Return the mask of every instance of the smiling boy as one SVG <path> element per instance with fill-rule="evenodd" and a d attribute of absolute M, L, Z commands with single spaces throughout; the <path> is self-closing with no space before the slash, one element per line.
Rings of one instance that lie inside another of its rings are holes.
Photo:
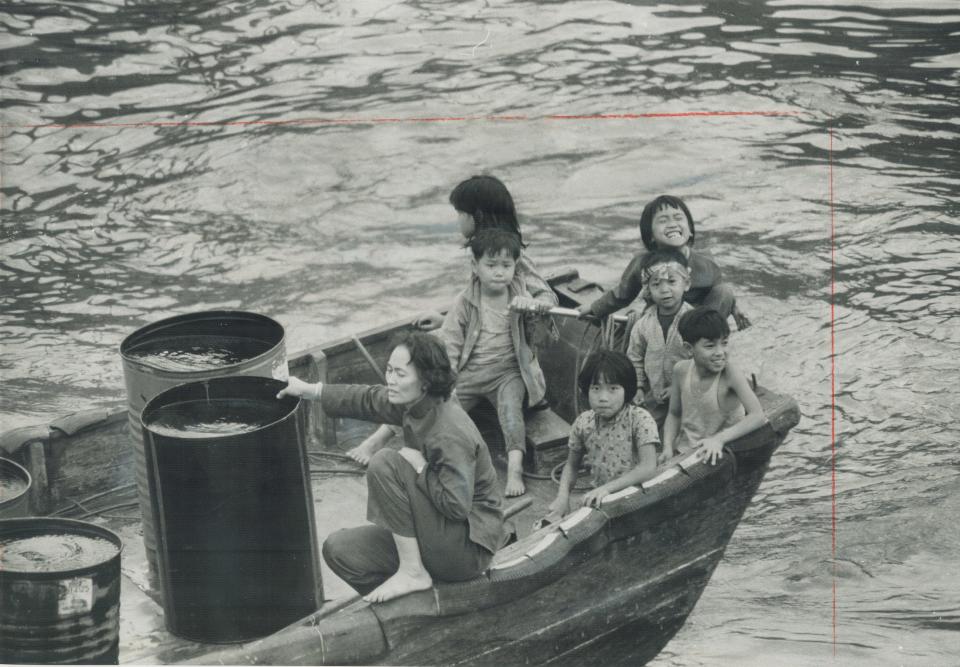
<path fill-rule="evenodd" d="M 685 454 L 692 448 L 698 448 L 704 458 L 712 464 L 722 457 L 722 450 L 725 444 L 759 427 L 764 422 L 765 416 L 759 401 L 745 377 L 728 357 L 729 328 L 725 320 L 717 311 L 703 307 L 697 307 L 680 317 L 678 328 L 683 344 L 692 359 L 677 362 L 674 367 L 670 395 L 669 409 L 664 427 L 662 460 L 672 458 L 675 453 Z"/>

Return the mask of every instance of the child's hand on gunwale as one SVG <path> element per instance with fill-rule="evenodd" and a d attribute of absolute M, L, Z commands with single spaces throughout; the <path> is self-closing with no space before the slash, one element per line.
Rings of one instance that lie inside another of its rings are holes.
<path fill-rule="evenodd" d="M 711 465 L 717 463 L 723 456 L 722 450 L 725 442 L 713 436 L 700 440 L 699 447 L 699 452 L 701 460 L 707 461 Z"/>

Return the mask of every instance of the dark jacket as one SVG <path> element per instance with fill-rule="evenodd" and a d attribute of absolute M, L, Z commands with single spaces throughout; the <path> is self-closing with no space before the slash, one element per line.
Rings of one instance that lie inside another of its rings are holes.
<path fill-rule="evenodd" d="M 453 521 L 468 521 L 470 540 L 494 553 L 502 543 L 503 533 L 502 495 L 499 482 L 486 444 L 473 422 L 457 401 L 426 396 L 411 406 L 400 406 L 388 402 L 386 386 L 378 385 L 343 385 L 325 384 L 322 389 L 321 404 L 325 412 L 331 415 L 402 426 L 406 446 L 419 450 L 427 462 L 416 483 L 428 495 L 439 512 Z"/>
<path fill-rule="evenodd" d="M 627 306 L 634 301 L 642 289 L 641 263 L 646 252 L 637 255 L 632 259 L 624 271 L 618 285 L 606 292 L 591 304 L 590 312 L 600 318 Z M 720 267 L 708 256 L 691 250 L 688 260 L 691 282 L 691 287 L 684 295 L 684 300 L 693 305 L 699 305 L 714 286 L 723 281 Z"/>

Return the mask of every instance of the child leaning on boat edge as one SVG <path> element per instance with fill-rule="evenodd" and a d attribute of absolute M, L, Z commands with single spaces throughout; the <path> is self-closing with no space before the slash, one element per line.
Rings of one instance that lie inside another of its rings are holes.
<path fill-rule="evenodd" d="M 669 409 L 664 427 L 662 461 L 695 448 L 700 450 L 704 459 L 712 464 L 722 457 L 722 450 L 725 444 L 761 426 L 765 418 L 760 402 L 744 375 L 728 356 L 728 339 L 730 331 L 725 318 L 718 311 L 700 306 L 684 314 L 678 324 L 679 333 L 691 358 L 677 362 L 673 369 Z"/>
<path fill-rule="evenodd" d="M 593 488 L 584 495 L 581 501 L 582 506 L 599 507 L 603 497 L 651 478 L 656 474 L 659 439 L 655 422 L 646 410 L 632 403 L 637 387 L 636 373 L 631 362 L 623 353 L 602 348 L 588 355 L 578 375 L 577 382 L 579 389 L 588 399 L 590 408 L 579 415 L 572 425 L 568 443 L 568 456 L 562 472 L 557 494 L 542 522 L 554 523 L 570 511 L 570 495 L 581 463 L 586 456 L 591 464 Z"/>
<path fill-rule="evenodd" d="M 703 305 L 716 309 L 725 317 L 732 315 L 739 330 L 749 327 L 751 322 L 738 308 L 734 294 L 729 285 L 723 282 L 720 268 L 711 258 L 692 249 L 695 239 L 695 227 L 692 215 L 686 205 L 680 198 L 668 195 L 660 195 L 645 206 L 640 217 L 639 226 L 642 240 L 647 252 L 663 248 L 675 248 L 684 254 L 688 261 L 691 285 L 683 297 L 691 305 Z M 578 309 L 582 318 L 601 318 L 629 305 L 642 291 L 643 283 L 641 263 L 646 252 L 634 256 L 624 271 L 618 284 L 593 302 L 581 305 Z"/>

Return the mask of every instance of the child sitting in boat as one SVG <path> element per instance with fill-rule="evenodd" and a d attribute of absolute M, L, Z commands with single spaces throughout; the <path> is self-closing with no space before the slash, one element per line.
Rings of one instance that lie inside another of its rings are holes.
<path fill-rule="evenodd" d="M 671 385 L 669 410 L 664 427 L 662 460 L 672 458 L 675 453 L 685 454 L 693 448 L 699 448 L 703 458 L 712 464 L 722 457 L 722 449 L 725 444 L 759 427 L 765 418 L 760 402 L 745 377 L 728 357 L 728 339 L 730 331 L 725 318 L 715 310 L 704 307 L 697 307 L 682 316 L 678 324 L 679 333 L 691 358 L 675 363 Z"/>
<path fill-rule="evenodd" d="M 522 250 L 520 240 L 513 232 L 500 229 L 487 229 L 471 236 L 470 247 L 473 257 L 470 284 L 458 296 L 445 318 L 440 332 L 452 363 L 458 374 L 456 392 L 463 408 L 468 411 L 484 398 L 496 407 L 508 457 L 506 496 L 517 496 L 526 492 L 521 473 L 525 446 L 524 398 L 528 405 L 535 405 L 545 397 L 545 379 L 527 335 L 529 323 L 541 318 L 553 305 L 552 300 L 532 298 L 516 268 Z"/>
<path fill-rule="evenodd" d="M 631 403 L 637 391 L 636 375 L 630 360 L 621 352 L 602 349 L 589 354 L 577 378 L 580 390 L 588 399 L 590 408 L 578 416 L 572 425 L 568 443 L 568 456 L 562 472 L 557 495 L 541 523 L 555 523 L 570 510 L 570 493 L 584 456 L 588 457 L 593 475 L 593 488 L 584 495 L 581 502 L 583 506 L 599 507 L 602 497 L 654 477 L 656 470 L 659 439 L 655 422 L 646 410 Z"/>
<path fill-rule="evenodd" d="M 674 364 L 690 356 L 680 336 L 677 325 L 681 315 L 693 308 L 682 299 L 690 284 L 687 259 L 679 250 L 667 248 L 655 250 L 643 256 L 640 267 L 643 284 L 643 294 L 653 302 L 654 306 L 645 310 L 631 330 L 626 352 L 636 371 L 638 387 L 636 403 L 649 410 L 662 433 L 669 405 L 670 388 Z"/>
<path fill-rule="evenodd" d="M 642 241 L 647 251 L 664 248 L 673 248 L 682 252 L 687 259 L 690 272 L 690 286 L 684 296 L 685 301 L 693 305 L 704 305 L 717 310 L 725 318 L 732 315 L 739 330 L 749 327 L 751 322 L 738 308 L 732 289 L 722 281 L 720 268 L 711 258 L 692 250 L 695 238 L 694 221 L 688 208 L 680 198 L 661 194 L 643 208 L 639 224 Z M 643 284 L 641 263 L 645 252 L 635 256 L 627 266 L 618 285 L 591 303 L 581 305 L 578 309 L 582 318 L 601 318 L 629 305 L 640 294 Z"/>

